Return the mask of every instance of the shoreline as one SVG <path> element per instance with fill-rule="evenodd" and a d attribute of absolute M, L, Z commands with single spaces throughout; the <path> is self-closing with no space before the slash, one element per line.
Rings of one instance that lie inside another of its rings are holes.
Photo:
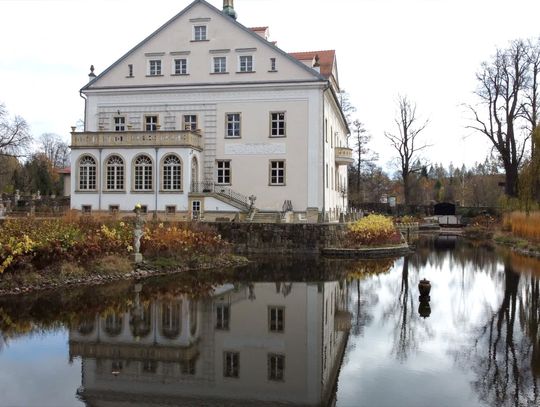
<path fill-rule="evenodd" d="M 72 287 L 95 286 L 102 285 L 118 281 L 140 280 L 148 278 L 162 276 L 216 269 L 229 269 L 247 265 L 249 262 L 248 258 L 234 255 L 214 258 L 212 263 L 202 263 L 194 267 L 190 267 L 187 261 L 185 266 L 179 266 L 175 268 L 167 269 L 157 267 L 150 262 L 145 261 L 134 266 L 133 270 L 129 272 L 90 274 L 69 278 L 64 278 L 57 280 L 47 280 L 31 284 L 25 284 L 15 287 L 4 287 L 6 283 L 0 274 L 0 297 L 23 295 L 42 291 L 64 289 Z"/>

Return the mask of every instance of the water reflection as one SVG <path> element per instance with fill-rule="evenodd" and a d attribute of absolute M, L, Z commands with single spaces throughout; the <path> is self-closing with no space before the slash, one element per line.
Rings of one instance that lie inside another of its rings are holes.
<path fill-rule="evenodd" d="M 301 283 L 280 281 L 226 284 L 214 288 L 209 296 L 196 298 L 184 293 L 141 301 L 142 285 L 136 285 L 133 294 L 133 306 L 125 310 L 99 312 L 92 321 L 85 320 L 69 331 L 69 357 L 82 359 L 82 382 L 77 395 L 88 405 L 122 401 L 137 405 L 156 405 L 163 403 L 182 405 L 204 400 L 205 405 L 239 404 L 246 400 L 256 404 L 274 402 L 326 405 L 333 396 L 338 372 L 351 323 L 351 316 L 348 310 L 348 285 L 343 281 Z"/>
<path fill-rule="evenodd" d="M 466 244 L 455 236 L 418 241 L 416 253 L 404 258 L 375 261 L 345 261 L 316 258 L 259 259 L 236 273 L 235 278 L 224 277 L 216 281 L 215 276 L 198 273 L 146 280 L 142 283 L 124 282 L 98 288 L 91 287 L 12 298 L 0 298 L 0 391 L 23 363 L 13 349 L 18 348 L 32 360 L 46 359 L 55 369 L 48 382 L 34 376 L 33 392 L 45 391 L 54 379 L 59 396 L 50 396 L 49 405 L 69 405 L 65 399 L 90 406 L 105 405 L 155 406 L 160 405 L 269 405 L 292 404 L 329 406 L 392 407 L 498 407 L 539 405 L 540 355 L 540 261 L 517 256 L 491 248 Z M 26 400 L 27 387 L 12 385 L 34 375 L 34 369 L 26 369 L 9 382 L 9 405 L 40 405 Z M 57 338 L 70 346 L 57 355 L 36 345 L 35 338 Z M 420 302 L 418 284 L 424 277 L 432 282 L 429 310 Z M 71 369 L 60 369 L 69 355 Z M 73 371 L 78 372 L 79 362 L 81 374 L 73 385 Z"/>
<path fill-rule="evenodd" d="M 420 241 L 416 253 L 397 262 L 389 272 L 353 282 L 355 289 L 351 290 L 351 300 L 354 324 L 338 385 L 338 405 L 349 406 L 485 406 L 494 407 L 539 405 L 540 307 L 538 271 L 540 267 L 539 260 L 526 259 L 487 247 L 480 247 L 465 243 L 454 236 Z M 423 278 L 431 280 L 433 286 L 429 311 L 420 301 L 417 282 Z M 422 318 L 428 312 L 429 318 Z"/>

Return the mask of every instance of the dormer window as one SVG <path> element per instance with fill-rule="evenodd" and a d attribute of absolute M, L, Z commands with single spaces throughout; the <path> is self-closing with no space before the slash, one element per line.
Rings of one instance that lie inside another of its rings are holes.
<path fill-rule="evenodd" d="M 206 41 L 207 39 L 207 27 L 204 25 L 200 25 L 198 26 L 194 26 L 194 41 Z"/>
<path fill-rule="evenodd" d="M 239 57 L 239 72 L 253 72 L 253 56 L 249 55 L 244 55 Z"/>
<path fill-rule="evenodd" d="M 161 60 L 149 60 L 149 75 L 152 76 L 159 76 L 162 74 L 161 65 Z"/>

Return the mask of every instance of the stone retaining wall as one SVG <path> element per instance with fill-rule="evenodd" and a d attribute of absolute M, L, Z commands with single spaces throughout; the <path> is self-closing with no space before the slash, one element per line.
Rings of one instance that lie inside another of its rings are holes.
<path fill-rule="evenodd" d="M 235 246 L 235 252 L 239 254 L 274 253 L 279 254 L 296 253 L 321 253 L 324 247 L 339 247 L 344 240 L 347 224 L 278 224 L 256 223 L 210 223 L 223 238 Z"/>

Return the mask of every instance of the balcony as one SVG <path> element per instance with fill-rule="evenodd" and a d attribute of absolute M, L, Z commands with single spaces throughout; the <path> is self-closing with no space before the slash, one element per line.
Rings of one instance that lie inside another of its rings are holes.
<path fill-rule="evenodd" d="M 335 160 L 336 164 L 341 165 L 349 165 L 354 163 L 353 154 L 353 150 L 349 148 L 343 147 L 336 147 L 335 150 Z"/>
<path fill-rule="evenodd" d="M 187 147 L 203 151 L 203 143 L 202 136 L 196 132 L 185 130 L 179 131 L 127 131 L 119 132 L 109 131 L 87 132 L 71 132 L 71 148 L 90 148 L 113 147 L 137 147 L 141 146 L 154 147 Z"/>

